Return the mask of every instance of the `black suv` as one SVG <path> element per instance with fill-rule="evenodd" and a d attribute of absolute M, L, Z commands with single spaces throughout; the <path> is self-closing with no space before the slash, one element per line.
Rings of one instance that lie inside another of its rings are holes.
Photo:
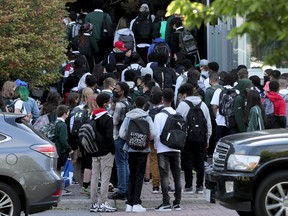
<path fill-rule="evenodd" d="M 283 216 L 288 215 L 288 134 L 286 129 L 281 129 L 277 130 L 270 130 L 236 134 L 225 137 L 219 140 L 215 149 L 213 156 L 213 165 L 205 171 L 206 199 L 211 202 L 217 201 L 222 205 L 228 208 L 236 210 L 240 216 L 248 216 L 252 215 L 261 216 Z"/>

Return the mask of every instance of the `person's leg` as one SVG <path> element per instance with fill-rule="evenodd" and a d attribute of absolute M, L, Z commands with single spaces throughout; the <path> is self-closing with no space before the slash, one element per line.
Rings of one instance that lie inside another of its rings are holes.
<path fill-rule="evenodd" d="M 192 187 L 193 177 L 192 170 L 193 166 L 192 161 L 192 153 L 190 152 L 182 151 L 181 154 L 181 166 L 184 172 L 185 184 L 184 188 L 190 188 Z"/>
<path fill-rule="evenodd" d="M 160 176 L 160 180 L 161 184 L 163 205 L 170 205 L 170 197 L 168 192 L 169 182 L 169 161 L 167 156 L 165 155 L 168 153 L 159 153 L 158 155 L 157 153 L 158 160 L 159 172 Z"/>
<path fill-rule="evenodd" d="M 115 147 L 115 156 L 117 168 L 118 186 L 118 190 L 117 192 L 124 195 L 127 193 L 128 183 L 129 170 L 128 169 L 128 157 L 127 153 L 123 151 L 123 147 L 125 143 L 124 140 L 120 139 L 118 139 L 114 141 Z"/>
<path fill-rule="evenodd" d="M 114 155 L 113 155 L 110 153 L 108 153 L 108 154 L 102 157 L 101 158 L 100 162 L 101 172 L 101 196 L 102 202 L 106 202 L 108 199 L 108 192 L 110 180 L 112 170 L 114 159 Z"/>
<path fill-rule="evenodd" d="M 154 147 L 154 143 L 150 144 L 151 151 L 149 155 L 150 159 L 150 164 L 152 179 L 152 187 L 154 188 L 158 188 L 158 192 L 159 191 L 160 179 L 158 165 L 157 152 L 155 148 Z"/>
<path fill-rule="evenodd" d="M 133 152 L 129 152 L 128 155 L 129 155 L 128 158 L 129 169 L 130 173 L 128 183 L 127 201 L 126 204 L 133 206 L 134 205 L 135 189 L 136 176 L 137 166 L 138 162 L 137 153 Z"/>
<path fill-rule="evenodd" d="M 91 185 L 91 193 L 90 198 L 91 196 L 91 202 L 94 203 L 98 203 L 98 186 L 100 174 L 100 163 L 98 159 L 99 158 L 93 157 L 92 160 L 92 168 Z"/>
<path fill-rule="evenodd" d="M 194 163 L 193 163 L 197 173 L 196 188 L 198 188 L 203 187 L 204 175 L 204 170 L 205 152 L 206 151 L 205 147 L 199 147 L 201 148 L 197 148 L 197 149 L 193 155 L 194 157 Z"/>
<path fill-rule="evenodd" d="M 92 169 L 92 157 L 87 155 L 87 154 L 82 157 L 85 157 L 84 160 L 84 169 L 83 178 L 83 182 L 81 190 L 82 195 L 83 194 L 88 194 L 88 196 L 90 192 L 88 191 L 88 187 L 90 183 L 91 179 Z"/>
<path fill-rule="evenodd" d="M 143 181 L 147 159 L 147 153 L 139 153 L 141 152 L 135 154 L 137 154 L 137 163 L 135 176 L 136 176 L 135 182 L 134 195 L 134 205 L 141 204 L 142 202 L 140 198 L 141 196 Z M 135 164 L 135 159 L 134 162 Z"/>
<path fill-rule="evenodd" d="M 151 182 L 150 181 L 150 172 L 151 174 L 150 169 L 150 159 L 151 158 L 147 157 L 147 160 L 145 168 L 144 182 L 147 183 Z"/>
<path fill-rule="evenodd" d="M 170 166 L 174 181 L 175 187 L 175 191 L 174 195 L 175 199 L 173 202 L 173 206 L 174 205 L 180 204 L 181 198 L 181 189 L 182 191 L 181 182 L 181 174 L 180 157 L 180 152 L 172 152 L 168 154 L 172 155 L 170 157 Z"/>

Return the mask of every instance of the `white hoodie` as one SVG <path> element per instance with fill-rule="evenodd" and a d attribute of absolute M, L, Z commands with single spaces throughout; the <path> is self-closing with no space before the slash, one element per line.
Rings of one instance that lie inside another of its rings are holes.
<path fill-rule="evenodd" d="M 124 35 L 129 36 L 127 35 L 132 35 L 134 39 L 134 47 L 133 51 L 136 51 L 136 44 L 134 34 L 129 28 L 122 28 L 124 29 L 120 29 L 115 32 L 113 44 L 119 40 L 120 35 Z"/>

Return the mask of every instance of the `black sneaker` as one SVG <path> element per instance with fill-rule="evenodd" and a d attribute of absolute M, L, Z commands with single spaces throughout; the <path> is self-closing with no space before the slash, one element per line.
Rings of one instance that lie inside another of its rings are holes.
<path fill-rule="evenodd" d="M 172 209 L 178 211 L 182 210 L 181 209 L 180 205 L 178 204 L 174 204 L 176 205 L 173 205 Z"/>
<path fill-rule="evenodd" d="M 126 195 L 125 194 L 121 194 L 117 192 L 114 193 L 108 196 L 108 199 L 121 200 L 126 200 Z"/>
<path fill-rule="evenodd" d="M 153 187 L 152 192 L 154 194 L 158 194 L 159 192 L 159 187 Z"/>
<path fill-rule="evenodd" d="M 201 187 L 197 187 L 196 189 L 196 193 L 199 194 L 203 194 L 204 193 L 202 185 Z"/>
<path fill-rule="evenodd" d="M 155 211 L 171 211 L 172 209 L 170 204 L 166 205 L 162 204 L 156 208 L 155 207 Z"/>

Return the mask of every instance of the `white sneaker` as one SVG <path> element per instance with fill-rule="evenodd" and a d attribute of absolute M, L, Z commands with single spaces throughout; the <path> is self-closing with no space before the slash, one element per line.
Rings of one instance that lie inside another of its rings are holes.
<path fill-rule="evenodd" d="M 128 212 L 132 212 L 132 206 L 127 204 L 126 206 L 126 210 L 124 211 Z"/>
<path fill-rule="evenodd" d="M 115 212 L 117 209 L 111 206 L 109 202 L 106 201 L 106 202 L 100 204 L 99 209 L 101 209 L 101 212 Z"/>
<path fill-rule="evenodd" d="M 146 208 L 144 208 L 139 204 L 135 205 L 133 205 L 132 212 L 146 212 Z"/>

